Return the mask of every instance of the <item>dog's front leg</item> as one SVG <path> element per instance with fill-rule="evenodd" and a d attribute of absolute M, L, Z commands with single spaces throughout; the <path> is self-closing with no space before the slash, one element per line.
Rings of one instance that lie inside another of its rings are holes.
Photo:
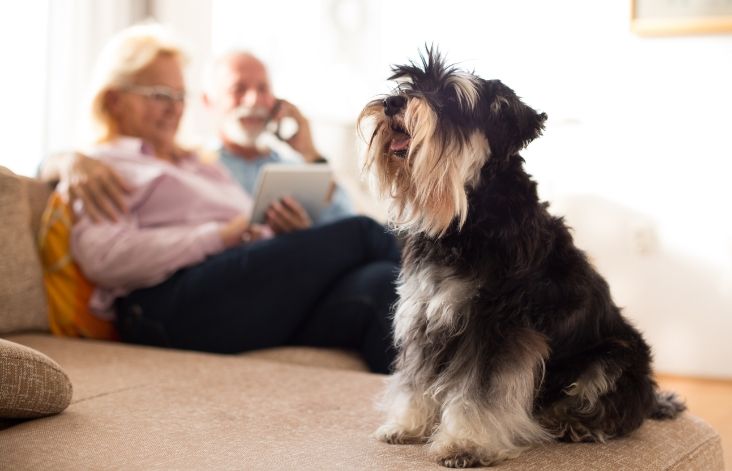
<path fill-rule="evenodd" d="M 416 388 L 407 381 L 402 373 L 395 373 L 389 380 L 389 385 L 380 406 L 387 412 L 387 420 L 375 433 L 376 438 L 389 444 L 420 443 L 426 442 L 432 432 L 439 411 L 437 403 L 423 391 Z"/>
<path fill-rule="evenodd" d="M 450 395 L 443 407 L 439 425 L 431 441 L 431 448 L 439 463 L 447 467 L 462 468 L 482 465 L 488 466 L 517 456 L 530 445 L 546 440 L 549 436 L 532 417 L 530 408 L 525 407 L 525 393 L 508 384 L 504 385 L 497 384 L 482 397 L 461 391 L 456 391 Z"/>
<path fill-rule="evenodd" d="M 488 466 L 516 456 L 530 446 L 550 439 L 549 435 L 532 416 L 533 404 L 543 373 L 543 363 L 548 351 L 545 341 L 538 333 L 525 329 L 509 337 L 510 345 L 504 345 L 496 355 L 496 366 L 488 371 L 476 367 L 464 372 L 462 376 L 455 375 L 453 386 L 445 394 L 439 424 L 431 439 L 431 448 L 440 464 L 449 467 L 461 468 L 482 465 Z"/>

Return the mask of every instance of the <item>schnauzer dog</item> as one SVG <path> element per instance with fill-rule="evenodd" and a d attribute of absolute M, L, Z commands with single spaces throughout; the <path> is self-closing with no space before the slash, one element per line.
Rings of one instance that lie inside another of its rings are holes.
<path fill-rule="evenodd" d="M 440 463 L 451 468 L 489 465 L 516 456 L 528 447 L 549 440 L 602 442 L 637 430 L 645 418 L 664 419 L 676 417 L 686 406 L 672 393 L 659 392 L 651 374 L 651 350 L 641 335 L 623 316 L 611 298 L 608 286 L 576 246 L 562 218 L 552 216 L 537 196 L 536 184 L 525 171 L 519 151 L 541 134 L 547 116 L 529 107 L 507 86 L 446 65 L 439 53 L 429 47 L 419 63 L 393 67 L 391 79 L 399 83 L 392 95 L 369 102 L 359 117 L 359 130 L 369 120 L 373 125 L 365 167 L 374 173 L 381 193 L 391 197 L 390 221 L 406 238 L 394 317 L 394 339 L 400 352 L 383 403 L 389 419 L 375 434 L 386 443 L 429 442 Z"/>

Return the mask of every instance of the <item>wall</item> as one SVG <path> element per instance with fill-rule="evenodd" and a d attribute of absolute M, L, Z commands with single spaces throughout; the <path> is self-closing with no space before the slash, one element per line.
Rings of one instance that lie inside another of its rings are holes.
<path fill-rule="evenodd" d="M 732 353 L 728 338 L 732 327 L 732 187 L 728 184 L 732 163 L 732 88 L 732 36 L 650 39 L 635 37 L 627 28 L 628 11 L 622 2 L 578 2 L 546 3 L 517 1 L 505 24 L 520 24 L 520 17 L 532 12 L 518 33 L 497 26 L 487 37 L 487 44 L 520 44 L 517 50 L 474 62 L 479 72 L 503 78 L 531 103 L 549 113 L 550 123 L 544 137 L 526 149 L 527 166 L 540 183 L 541 192 L 574 228 L 578 244 L 587 250 L 609 280 L 616 300 L 654 346 L 658 370 L 684 374 L 732 377 L 732 367 L 727 360 Z M 534 40 L 521 42 L 525 33 Z"/>
<path fill-rule="evenodd" d="M 447 3 L 433 0 L 388 2 L 330 1 L 292 3 L 274 0 L 263 6 L 255 2 L 233 2 L 214 0 L 213 48 L 220 51 L 236 46 L 252 49 L 270 62 L 276 90 L 301 106 L 313 119 L 320 146 L 352 175 L 357 173 L 352 123 L 364 102 L 387 89 L 388 65 L 415 58 L 417 47 L 434 41 L 453 60 L 487 78 L 499 78 L 514 88 L 529 104 L 550 114 L 546 134 L 525 151 L 528 168 L 540 183 L 541 195 L 573 226 L 578 245 L 586 250 L 610 283 L 616 300 L 653 345 L 659 371 L 704 376 L 732 377 L 730 335 L 732 327 L 732 187 L 729 182 L 732 164 L 732 35 L 698 37 L 640 38 L 629 31 L 630 2 L 607 2 L 522 0 L 482 2 L 458 0 Z M 233 28 L 232 17 L 243 27 Z M 246 22 L 255 14 L 258 21 Z"/>

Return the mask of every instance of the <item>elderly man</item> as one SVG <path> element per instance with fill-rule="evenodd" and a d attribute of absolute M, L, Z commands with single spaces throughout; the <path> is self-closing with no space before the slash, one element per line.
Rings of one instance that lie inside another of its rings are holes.
<path fill-rule="evenodd" d="M 232 52 L 215 59 L 207 73 L 204 103 L 214 119 L 221 145 L 217 152 L 219 160 L 246 191 L 252 195 L 259 172 L 265 164 L 285 162 L 284 158 L 277 152 L 262 145 L 259 138 L 270 124 L 277 126 L 285 118 L 292 118 L 297 125 L 297 132 L 286 139 L 276 134 L 306 162 L 321 162 L 326 161 L 315 148 L 308 121 L 294 105 L 273 95 L 266 66 L 249 52 Z M 45 162 L 41 170 L 41 177 L 48 180 L 66 179 L 72 199 L 81 199 L 91 218 L 98 221 L 104 219 L 115 220 L 120 211 L 126 211 L 122 195 L 129 190 L 127 185 L 117 174 L 102 163 L 79 154 L 72 156 L 58 156 Z M 328 223 L 354 213 L 346 193 L 336 186 L 329 206 L 313 222 L 297 200 L 288 197 L 267 209 L 267 223 L 277 234 L 307 228 L 315 224 Z"/>
<path fill-rule="evenodd" d="M 283 162 L 283 157 L 273 150 L 261 145 L 259 138 L 270 122 L 276 126 L 285 118 L 292 118 L 297 123 L 297 132 L 288 138 L 277 135 L 283 140 L 307 162 L 325 161 L 316 149 L 311 135 L 309 123 L 296 107 L 287 101 L 274 97 L 265 65 L 255 56 L 246 52 L 233 52 L 217 58 L 208 72 L 204 102 L 216 121 L 222 146 L 219 151 L 220 163 L 227 167 L 237 181 L 252 195 L 259 171 L 266 164 Z M 319 217 L 316 223 L 329 222 L 353 213 L 348 199 L 342 190 L 336 189 L 331 204 Z M 296 226 L 307 227 L 309 221 L 305 212 L 295 202 L 288 215 L 294 216 L 288 219 L 286 212 L 279 220 L 272 214 L 272 219 L 278 222 L 282 220 Z M 277 208 L 271 208 L 273 213 Z"/>

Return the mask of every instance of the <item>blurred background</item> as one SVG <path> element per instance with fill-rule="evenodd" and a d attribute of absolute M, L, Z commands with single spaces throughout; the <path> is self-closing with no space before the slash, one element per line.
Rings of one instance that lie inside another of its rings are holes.
<path fill-rule="evenodd" d="M 78 148 L 81 113 L 92 66 L 101 46 L 119 29 L 151 18 L 172 28 L 183 40 L 191 56 L 187 78 L 191 95 L 180 138 L 191 145 L 206 146 L 214 137 L 199 99 L 204 65 L 215 54 L 242 48 L 252 51 L 267 63 L 276 95 L 295 103 L 311 121 L 317 147 L 327 156 L 363 212 L 383 220 L 383 206 L 371 196 L 359 174 L 359 147 L 354 121 L 364 103 L 392 87 L 386 80 L 390 64 L 413 60 L 424 43 L 438 45 L 451 61 L 486 78 L 499 78 L 515 90 L 530 105 L 550 115 L 545 134 L 524 151 L 528 169 L 538 181 L 541 195 L 574 229 L 576 240 L 607 278 L 617 301 L 654 347 L 656 367 L 660 372 L 705 377 L 732 378 L 732 133 L 732 34 L 643 36 L 631 31 L 631 1 L 533 0 L 450 1 L 362 0 L 28 0 L 0 3 L 0 55 L 4 62 L 0 79 L 0 131 L 3 147 L 0 164 L 20 174 L 33 175 L 46 154 Z"/>

